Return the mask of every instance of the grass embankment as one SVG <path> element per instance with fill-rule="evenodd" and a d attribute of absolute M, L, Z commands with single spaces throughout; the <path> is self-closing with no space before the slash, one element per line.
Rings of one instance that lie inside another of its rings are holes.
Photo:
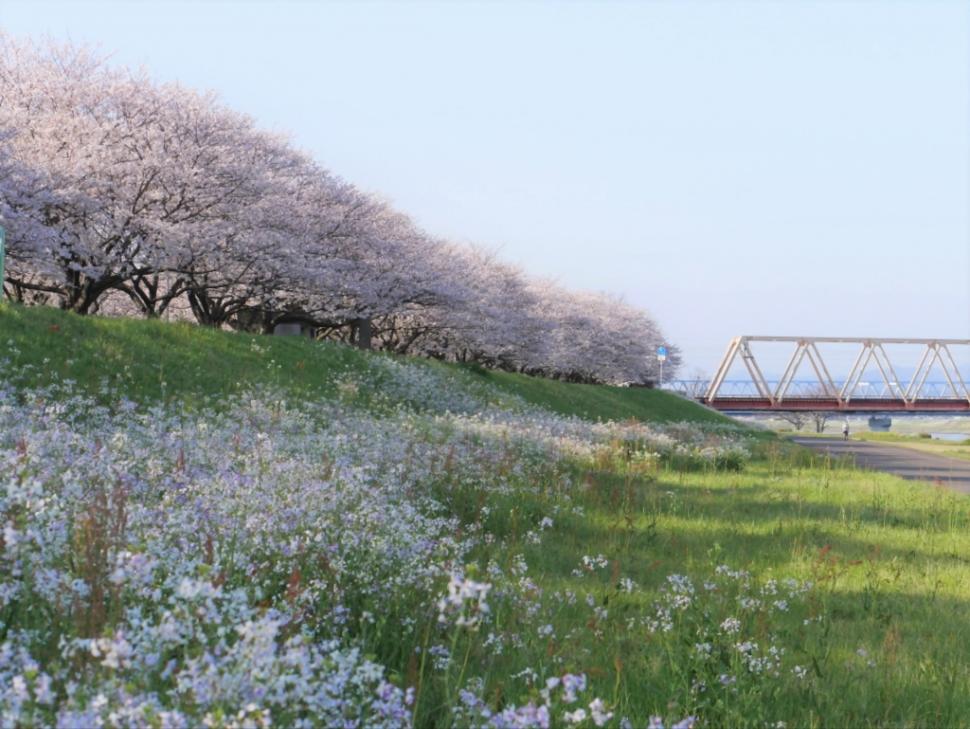
<path fill-rule="evenodd" d="M 75 381 L 80 389 L 98 397 L 102 382 L 112 387 L 122 386 L 130 400 L 143 403 L 178 400 L 189 404 L 200 398 L 208 402 L 253 386 L 270 386 L 294 397 L 338 397 L 342 373 L 366 375 L 361 399 L 380 396 L 380 368 L 374 366 L 377 359 L 385 358 L 454 375 L 456 388 L 476 381 L 557 413 L 593 419 L 635 419 L 647 422 L 691 421 L 713 423 L 730 423 L 726 417 L 675 395 L 654 390 L 577 384 L 420 359 L 365 352 L 339 344 L 311 341 L 298 337 L 275 337 L 228 332 L 182 323 L 116 318 L 84 317 L 45 307 L 24 307 L 0 303 L 0 359 L 7 358 L 25 386 L 44 387 L 54 379 Z"/>
<path fill-rule="evenodd" d="M 356 585 L 372 570 L 385 586 L 405 578 L 363 561 L 340 583 L 333 575 L 340 565 L 289 543 L 302 533 L 286 522 L 285 547 L 234 572 L 226 567 L 243 558 L 218 532 L 180 535 L 192 560 L 199 580 L 217 576 L 241 591 L 258 582 L 260 604 L 291 610 L 307 601 L 298 623 L 322 632 L 330 591 L 312 592 L 315 584 L 340 586 L 343 634 L 384 665 L 395 684 L 417 688 L 416 723 L 421 726 L 461 725 L 459 691 L 469 686 L 494 710 L 527 696 L 539 703 L 545 678 L 583 673 L 591 684 L 583 696 L 604 698 L 615 719 L 700 715 L 700 726 L 970 726 L 970 500 L 942 489 L 852 469 L 775 440 L 750 441 L 754 456 L 741 472 L 723 471 L 676 459 L 661 460 L 621 440 L 547 468 L 514 448 L 514 437 L 502 429 L 444 437 L 440 448 L 402 449 L 400 464 L 389 455 L 388 479 L 432 479 L 435 497 L 461 524 L 460 535 L 479 535 L 462 559 L 466 575 L 494 585 L 481 626 L 442 628 L 434 594 L 407 592 L 391 600 Z M 152 322 L 82 319 L 49 310 L 9 307 L 0 312 L 0 342 L 13 341 L 12 361 L 41 387 L 56 373 L 97 391 L 102 377 L 144 401 L 207 399 L 255 382 L 277 386 L 296 396 L 341 395 L 342 372 L 372 375 L 379 356 L 294 339 L 253 337 Z M 407 361 L 453 374 L 456 388 L 483 380 L 527 400 L 575 414 L 663 419 L 660 403 L 670 403 L 667 418 L 718 420 L 707 411 L 659 393 L 550 383 L 498 373 L 468 374 L 455 367 Z M 247 488 L 270 494 L 290 466 L 287 456 L 272 479 L 261 480 L 277 450 L 295 437 L 284 427 L 275 449 L 260 445 L 278 417 L 273 413 L 253 436 L 226 422 L 208 450 L 198 453 L 173 438 L 150 451 L 151 473 L 204 485 L 206 459 L 213 459 L 216 486 L 240 470 Z M 385 440 L 377 434 L 340 456 L 379 454 Z M 314 448 L 296 448 L 311 476 L 322 465 Z M 171 648 L 164 658 L 191 662 L 201 649 Z M 166 698 L 178 673 L 148 684 Z M 564 725 L 564 713 L 586 705 L 572 702 L 555 708 L 554 725 Z M 25 440 L 9 446 L 24 459 L 36 453 Z M 98 628 L 108 636 L 116 627 L 103 609 Z M 383 517 L 407 512 L 396 504 L 373 512 Z M 299 521 L 305 501 L 289 496 L 302 507 L 285 515 Z M 174 493 L 170 508 L 189 508 Z M 56 613 L 68 632 L 73 617 Z M 212 453 L 221 447 L 228 453 L 225 464 Z M 69 461 L 64 479 L 78 479 Z M 282 502 L 264 495 L 267 510 Z M 145 493 L 168 495 L 167 485 Z M 484 476 L 468 477 L 476 463 Z M 416 434 L 409 424 L 397 437 Z M 243 514 L 251 494 L 237 506 Z"/>
<path fill-rule="evenodd" d="M 579 384 L 566 384 L 558 381 L 475 367 L 467 369 L 486 382 L 503 390 L 517 395 L 531 403 L 561 414 L 574 415 L 595 420 L 621 420 L 630 418 L 650 422 L 688 421 L 714 423 L 732 423 L 726 416 L 675 395 L 647 388 L 626 388 Z"/>

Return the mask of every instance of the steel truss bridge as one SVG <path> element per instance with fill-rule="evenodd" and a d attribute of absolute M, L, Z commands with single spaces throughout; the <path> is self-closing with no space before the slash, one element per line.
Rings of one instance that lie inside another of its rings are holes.
<path fill-rule="evenodd" d="M 957 346 L 970 346 L 970 339 L 921 339 L 739 336 L 732 340 L 712 380 L 684 380 L 668 383 L 664 386 L 721 411 L 831 411 L 849 413 L 899 412 L 928 413 L 970 413 L 970 390 L 949 348 Z M 795 348 L 780 380 L 767 380 L 751 349 L 751 342 L 789 343 Z M 819 349 L 820 344 L 859 345 L 858 355 L 847 376 L 841 379 L 834 378 Z M 896 375 L 897 369 L 886 350 L 889 345 L 920 345 L 922 353 L 912 377 L 905 382 Z M 726 379 L 732 367 L 739 359 L 751 379 L 739 381 Z M 796 380 L 799 369 L 806 361 L 814 377 L 810 380 Z M 870 364 L 875 364 L 877 382 L 863 380 Z M 935 365 L 942 374 L 943 381 L 927 381 Z"/>

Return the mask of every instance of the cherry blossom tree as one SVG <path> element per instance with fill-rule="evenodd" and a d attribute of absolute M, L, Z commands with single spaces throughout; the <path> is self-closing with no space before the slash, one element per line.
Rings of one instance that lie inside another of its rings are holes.
<path fill-rule="evenodd" d="M 8 228 L 9 259 L 6 293 L 24 302 L 54 303 L 80 313 L 92 313 L 107 303 L 112 312 L 132 310 L 150 317 L 185 308 L 200 324 L 272 331 L 277 323 L 294 317 L 312 324 L 325 337 L 391 350 L 582 382 L 651 383 L 658 379 L 656 345 L 668 346 L 667 374 L 674 374 L 681 357 L 647 313 L 606 294 L 571 291 L 551 282 L 533 279 L 484 250 L 435 239 L 386 202 L 331 174 L 284 138 L 261 131 L 251 118 L 227 108 L 214 95 L 153 81 L 144 73 L 109 67 L 99 55 L 82 47 L 29 44 L 0 35 L 0 221 Z"/>
<path fill-rule="evenodd" d="M 38 173 L 45 194 L 33 214 L 44 225 L 58 232 L 41 250 L 28 248 L 24 239 L 14 236 L 11 254 L 15 261 L 32 260 L 37 264 L 32 277 L 18 276 L 19 268 L 12 267 L 11 278 L 15 287 L 58 294 L 64 307 L 83 312 L 89 311 L 103 292 L 125 280 L 140 267 L 147 243 L 141 221 L 141 205 L 150 180 L 150 170 L 130 156 L 128 140 L 144 119 L 142 98 L 125 92 L 133 85 L 119 72 L 109 71 L 96 56 L 83 49 L 53 46 L 43 50 L 5 38 L 0 46 L 0 127 L 8 137 L 3 143 L 16 165 Z M 20 216 L 11 220 L 12 228 L 19 228 Z"/>
<path fill-rule="evenodd" d="M 296 155 L 283 143 L 255 131 L 252 121 L 219 106 L 213 98 L 173 86 L 154 86 L 145 76 L 108 69 L 99 58 L 85 49 L 36 46 L 7 42 L 0 57 L 0 125 L 10 137 L 5 144 L 14 160 L 27 168 L 44 170 L 49 195 L 42 212 L 43 222 L 59 232 L 59 245 L 48 247 L 42 268 L 53 279 L 43 287 L 61 296 L 61 305 L 84 314 L 94 309 L 103 293 L 116 287 L 126 292 L 147 315 L 158 315 L 180 294 L 186 293 L 201 322 L 218 324 L 225 319 L 222 302 L 209 296 L 209 287 L 221 293 L 245 274 L 257 280 L 280 255 L 268 255 L 273 237 L 257 246 L 251 245 L 255 231 L 281 194 L 275 176 L 294 165 Z M 216 283 L 205 279 L 210 272 L 222 276 Z M 27 280 L 17 280 L 25 288 L 38 287 Z"/>
<path fill-rule="evenodd" d="M 45 251 L 58 245 L 56 229 L 45 224 L 44 210 L 52 201 L 42 173 L 24 166 L 10 155 L 8 143 L 13 134 L 0 129 L 0 224 L 5 227 L 7 248 L 5 279 L 2 283 L 7 296 L 16 300 L 37 303 L 47 303 L 49 293 L 42 290 L 46 285 L 45 277 L 40 274 Z M 37 288 L 27 290 L 20 284 L 25 281 Z"/>
<path fill-rule="evenodd" d="M 655 354 L 657 344 L 667 344 L 668 358 L 665 374 L 675 371 L 680 363 L 679 349 L 667 342 L 656 323 L 644 312 L 615 297 L 597 293 L 569 291 L 547 281 L 537 281 L 533 284 L 542 314 L 551 320 L 549 350 L 546 360 L 533 363 L 528 370 L 534 373 L 574 381 L 611 383 L 616 384 L 628 382 L 642 384 L 655 383 L 659 377 L 659 366 Z"/>

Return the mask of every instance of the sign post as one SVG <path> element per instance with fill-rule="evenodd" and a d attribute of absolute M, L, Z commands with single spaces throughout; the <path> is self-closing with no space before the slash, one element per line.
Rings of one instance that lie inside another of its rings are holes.
<path fill-rule="evenodd" d="M 664 345 L 657 346 L 657 358 L 659 362 L 660 369 L 659 384 L 659 388 L 662 388 L 663 382 L 663 364 L 667 357 L 667 349 Z"/>

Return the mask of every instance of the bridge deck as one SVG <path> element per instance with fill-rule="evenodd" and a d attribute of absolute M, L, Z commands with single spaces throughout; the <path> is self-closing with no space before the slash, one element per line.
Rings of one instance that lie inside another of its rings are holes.
<path fill-rule="evenodd" d="M 940 413 L 970 411 L 970 402 L 966 399 L 920 399 L 913 402 L 905 402 L 900 399 L 860 398 L 841 403 L 836 398 L 794 398 L 772 403 L 769 399 L 745 397 L 719 397 L 712 400 L 700 398 L 701 403 L 720 411 L 765 411 L 769 412 L 824 411 L 851 413 L 889 412 Z"/>

